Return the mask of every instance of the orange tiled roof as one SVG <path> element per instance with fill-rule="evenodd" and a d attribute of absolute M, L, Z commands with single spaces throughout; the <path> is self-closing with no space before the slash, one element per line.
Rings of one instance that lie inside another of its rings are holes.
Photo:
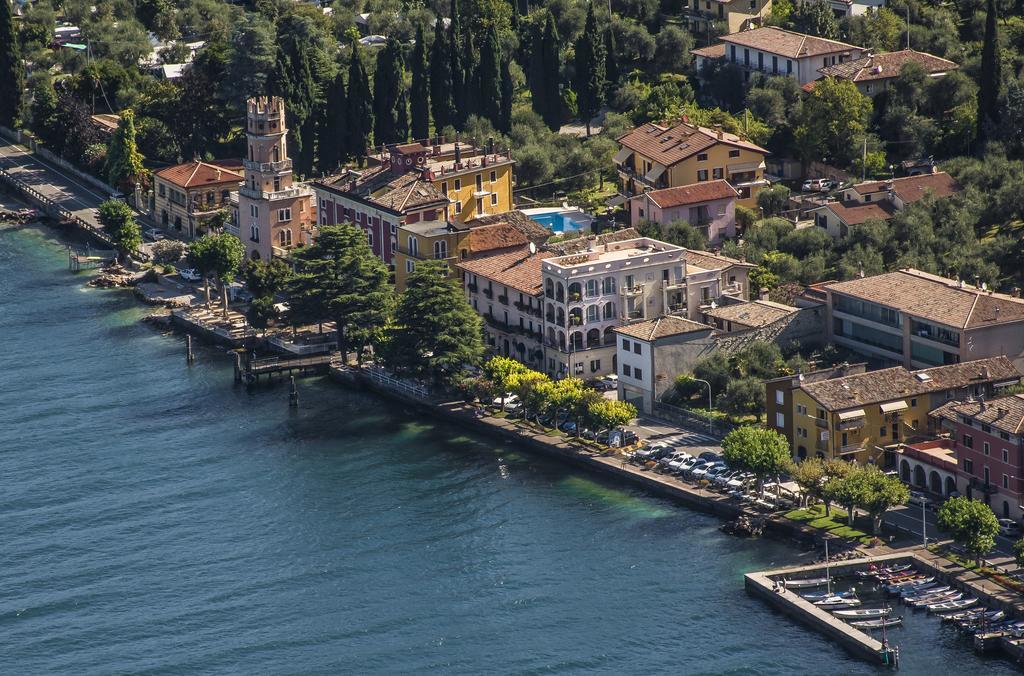
<path fill-rule="evenodd" d="M 651 191 L 644 194 L 657 204 L 660 208 L 669 208 L 692 204 L 696 204 L 724 199 L 735 198 L 739 193 L 726 181 L 722 179 Z"/>
<path fill-rule="evenodd" d="M 922 65 L 927 73 L 932 74 L 943 73 L 954 70 L 959 67 L 956 63 L 930 54 L 909 49 L 899 51 L 867 56 L 859 59 L 817 69 L 826 77 L 830 76 L 857 82 L 897 78 L 904 64 L 913 62 Z"/>
<path fill-rule="evenodd" d="M 863 204 L 855 202 L 836 202 L 828 203 L 812 210 L 829 209 L 846 225 L 858 225 L 871 220 L 887 220 L 891 218 L 894 212 L 893 207 L 887 202 L 875 202 Z"/>
<path fill-rule="evenodd" d="M 191 188 L 201 186 L 244 182 L 244 175 L 225 167 L 197 160 L 165 168 L 156 172 L 156 176 L 170 183 L 182 188 Z"/>
<path fill-rule="evenodd" d="M 546 252 L 530 253 L 528 244 L 516 247 L 472 256 L 458 263 L 457 267 L 465 271 L 533 296 L 540 294 L 543 286 L 541 267 L 543 261 L 554 256 L 554 253 Z"/>
<path fill-rule="evenodd" d="M 957 401 L 948 402 L 930 412 L 930 415 L 939 416 L 956 421 L 958 414 L 973 418 L 980 422 L 1011 434 L 1019 434 L 1024 432 L 1024 394 L 1015 394 L 1009 396 L 997 398 L 986 401 L 963 402 Z"/>
<path fill-rule="evenodd" d="M 768 151 L 734 134 L 722 132 L 722 137 L 718 139 L 718 131 L 684 122 L 670 128 L 666 128 L 652 123 L 645 124 L 624 134 L 617 139 L 619 144 L 667 167 L 671 166 L 719 143 L 767 155 Z"/>
<path fill-rule="evenodd" d="M 651 341 L 671 336 L 703 331 L 712 331 L 714 327 L 709 326 L 687 319 L 671 315 L 667 315 L 653 319 L 631 324 L 614 329 L 615 333 L 647 341 Z"/>
<path fill-rule="evenodd" d="M 921 199 L 930 192 L 937 197 L 947 197 L 960 191 L 962 186 L 946 172 L 935 173 L 906 177 L 885 181 L 873 181 L 857 184 L 852 187 L 860 195 L 892 191 L 905 203 L 909 204 Z"/>
<path fill-rule="evenodd" d="M 747 47 L 793 59 L 839 53 L 854 50 L 862 52 L 862 48 L 849 44 L 772 27 L 763 27 L 722 36 L 721 41 L 743 47 Z"/>

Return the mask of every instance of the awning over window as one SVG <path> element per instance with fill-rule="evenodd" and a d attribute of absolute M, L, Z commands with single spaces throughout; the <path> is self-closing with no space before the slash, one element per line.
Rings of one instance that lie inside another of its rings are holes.
<path fill-rule="evenodd" d="M 616 207 L 625 203 L 628 199 L 623 195 L 618 194 L 614 195 L 606 201 L 606 205 L 610 207 Z"/>
<path fill-rule="evenodd" d="M 845 411 L 838 413 L 838 417 L 840 421 L 855 420 L 853 419 L 864 418 L 866 415 L 864 409 L 854 409 L 856 410 Z"/>
<path fill-rule="evenodd" d="M 656 162 L 644 177 L 644 180 L 651 183 L 655 182 L 666 170 L 665 166 Z"/>
<path fill-rule="evenodd" d="M 623 146 L 616 154 L 613 159 L 616 164 L 620 164 L 624 162 L 634 152 L 630 149 Z"/>
<path fill-rule="evenodd" d="M 730 174 L 747 172 L 765 169 L 766 166 L 764 160 L 744 163 L 728 164 L 727 169 Z"/>
<path fill-rule="evenodd" d="M 891 413 L 906 410 L 910 407 L 905 400 L 884 403 L 879 406 L 882 413 Z"/>

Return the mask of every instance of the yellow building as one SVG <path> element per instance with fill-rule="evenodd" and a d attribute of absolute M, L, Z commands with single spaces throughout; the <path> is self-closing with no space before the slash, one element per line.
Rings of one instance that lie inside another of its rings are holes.
<path fill-rule="evenodd" d="M 884 454 L 887 447 L 930 434 L 928 412 L 949 400 L 992 396 L 996 388 L 1019 383 L 1021 375 L 1011 361 L 1004 357 L 997 357 L 913 371 L 897 367 L 804 383 L 792 391 L 791 407 L 788 413 L 780 411 L 766 423 L 789 437 L 795 458 L 816 456 L 829 459 L 840 458 L 884 465 Z M 793 423 L 787 426 L 787 415 Z"/>
<path fill-rule="evenodd" d="M 719 22 L 725 25 L 729 34 L 746 30 L 761 25 L 763 17 L 771 14 L 772 0 L 685 0 L 683 14 L 688 21 L 691 32 L 697 35 L 706 35 L 711 28 L 710 24 Z"/>
<path fill-rule="evenodd" d="M 643 125 L 617 138 L 620 148 L 615 157 L 619 178 L 619 189 L 623 197 L 628 198 L 646 191 L 675 187 L 722 179 L 728 181 L 738 192 L 737 203 L 748 208 L 756 207 L 757 192 L 769 183 L 764 177 L 765 161 L 768 151 L 734 134 L 724 132 L 721 128 L 711 129 L 684 122 L 669 128 L 651 123 Z"/>

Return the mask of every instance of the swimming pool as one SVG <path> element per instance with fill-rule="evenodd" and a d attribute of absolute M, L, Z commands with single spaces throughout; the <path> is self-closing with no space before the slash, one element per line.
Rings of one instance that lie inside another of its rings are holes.
<path fill-rule="evenodd" d="M 584 225 L 563 214 L 557 213 L 547 213 L 543 214 L 531 215 L 530 218 L 536 222 L 548 228 L 554 233 L 559 234 L 567 232 L 575 232 L 584 229 Z"/>

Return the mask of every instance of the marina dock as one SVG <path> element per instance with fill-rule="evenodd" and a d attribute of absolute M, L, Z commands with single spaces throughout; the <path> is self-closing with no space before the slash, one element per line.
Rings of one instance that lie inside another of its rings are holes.
<path fill-rule="evenodd" d="M 277 357 L 271 357 L 259 359 L 254 359 L 242 352 L 235 352 L 235 381 L 253 385 L 258 384 L 261 377 L 272 380 L 275 375 L 289 376 L 296 375 L 306 375 L 326 373 L 336 357 L 330 353 L 292 359 Z"/>

